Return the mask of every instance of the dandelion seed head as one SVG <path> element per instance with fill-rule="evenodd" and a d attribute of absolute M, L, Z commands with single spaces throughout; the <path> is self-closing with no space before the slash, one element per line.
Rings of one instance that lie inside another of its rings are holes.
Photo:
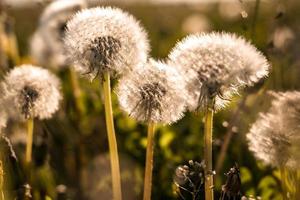
<path fill-rule="evenodd" d="M 230 33 L 202 33 L 204 34 L 192 35 L 185 38 L 175 46 L 169 55 L 169 62 L 184 74 L 187 83 L 187 89 L 191 97 L 188 103 L 189 110 L 194 111 L 192 110 L 204 108 L 209 104 L 211 99 L 215 97 L 215 110 L 218 110 L 226 106 L 229 102 L 231 97 L 238 92 L 238 89 L 243 86 L 250 86 L 268 74 L 269 65 L 265 57 L 251 44 L 242 38 Z"/>
<path fill-rule="evenodd" d="M 61 18 L 65 19 L 67 18 L 75 12 L 76 12 L 82 8 L 87 6 L 85 0 L 71 0 L 73 1 L 67 0 L 55 0 L 46 7 L 41 17 L 40 23 L 42 24 L 52 22 L 55 24 L 56 24 L 57 19 L 61 19 Z M 66 18 L 63 17 L 66 16 Z M 64 21 L 66 20 L 61 20 Z"/>
<path fill-rule="evenodd" d="M 92 78 L 107 72 L 114 76 L 123 74 L 134 67 L 145 63 L 148 55 L 149 47 L 147 36 L 145 31 L 134 17 L 118 8 L 106 7 L 96 7 L 98 8 L 87 9 L 78 13 L 68 22 L 65 40 L 66 48 L 71 61 L 75 63 L 75 69 L 80 73 L 85 74 Z"/>
<path fill-rule="evenodd" d="M 36 66 L 28 65 L 23 65 L 13 69 L 6 75 L 4 80 L 1 85 L 3 89 L 3 103 L 7 110 L 8 116 L 16 119 L 23 120 L 36 117 L 40 119 L 46 119 L 51 117 L 53 113 L 57 111 L 59 107 L 59 103 L 62 98 L 60 92 L 60 82 L 58 78 L 47 70 Z"/>
<path fill-rule="evenodd" d="M 175 69 L 170 67 L 163 63 L 150 59 L 148 63 L 145 66 L 138 70 L 130 73 L 121 79 L 118 85 L 117 91 L 120 107 L 138 121 L 147 122 L 164 123 L 169 124 L 174 122 L 183 117 L 183 113 L 185 110 L 185 103 L 187 95 L 185 94 L 184 85 L 184 81 Z"/>
<path fill-rule="evenodd" d="M 247 136 L 249 148 L 259 160 L 261 160 L 267 164 L 279 167 L 282 166 L 286 166 L 292 168 L 297 168 L 300 163 L 299 151 L 300 151 L 300 106 L 300 92 L 287 92 L 283 93 L 273 93 L 275 100 L 273 100 L 270 110 L 266 113 L 261 113 L 256 122 L 252 126 Z"/>
<path fill-rule="evenodd" d="M 66 24 L 69 19 L 78 11 L 86 7 L 86 2 L 83 0 L 56 0 L 47 6 L 42 15 L 39 22 L 39 26 L 32 38 L 30 44 L 30 48 L 31 54 L 35 61 L 39 64 L 45 66 L 49 66 L 55 68 L 61 68 L 67 65 L 67 58 L 65 54 L 63 39 L 65 34 Z"/>

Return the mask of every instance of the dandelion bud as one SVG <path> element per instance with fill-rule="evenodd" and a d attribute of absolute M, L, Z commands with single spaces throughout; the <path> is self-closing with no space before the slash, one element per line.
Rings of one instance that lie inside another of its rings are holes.
<path fill-rule="evenodd" d="M 252 126 L 247 136 L 249 144 L 249 148 L 259 160 L 261 160 L 268 164 L 278 167 L 282 167 L 283 166 L 295 169 L 300 165 L 300 158 L 299 154 L 300 148 L 300 116 L 300 92 L 286 92 L 284 93 L 272 93 L 276 100 L 273 100 L 271 108 L 267 113 L 261 113 L 256 121 Z"/>
<path fill-rule="evenodd" d="M 199 163 L 195 161 L 190 160 L 188 164 L 189 165 L 181 165 L 176 168 L 174 178 L 174 182 L 177 187 L 177 191 L 180 196 L 183 197 L 192 196 L 196 197 L 201 194 L 204 195 L 204 163 Z M 194 198 L 197 199 L 199 198 Z"/>
<path fill-rule="evenodd" d="M 38 30 L 34 34 L 31 40 L 31 54 L 34 59 L 39 65 L 55 67 L 64 67 L 67 63 L 67 59 L 64 48 L 63 39 L 65 34 L 66 24 L 69 19 L 79 10 L 86 7 L 86 4 L 84 0 L 54 0 L 50 5 L 46 7 L 40 19 Z"/>
<path fill-rule="evenodd" d="M 80 73 L 87 75 L 92 79 L 99 75 L 101 78 L 104 72 L 108 72 L 112 75 L 120 75 L 141 64 L 145 63 L 148 55 L 149 47 L 148 41 L 146 33 L 139 23 L 134 17 L 118 8 L 104 7 L 96 7 L 98 8 L 86 9 L 76 14 L 67 24 L 67 28 L 65 40 L 66 49 L 69 57 L 74 62 L 76 70 Z"/>
<path fill-rule="evenodd" d="M 188 103 L 188 107 L 190 111 L 197 109 L 201 109 L 205 108 L 209 105 L 214 104 L 214 109 L 217 110 L 223 108 L 230 101 L 230 97 L 237 92 L 239 87 L 252 85 L 268 74 L 269 65 L 265 57 L 253 46 L 242 38 L 233 34 L 225 33 L 211 33 L 209 34 L 204 34 L 192 35 L 187 37 L 177 44 L 171 52 L 169 56 L 170 63 L 183 73 L 187 82 L 187 89 L 190 97 Z"/>
<path fill-rule="evenodd" d="M 236 163 L 236 165 L 231 168 L 228 173 L 224 174 L 228 177 L 227 178 L 225 185 L 222 186 L 222 189 L 221 200 L 240 200 L 241 198 L 241 194 L 240 189 L 241 191 L 241 183 L 240 172 L 239 168 Z"/>
<path fill-rule="evenodd" d="M 185 106 L 186 96 L 184 88 L 185 83 L 182 78 L 175 69 L 170 67 L 163 63 L 150 60 L 145 67 L 130 73 L 121 79 L 118 86 L 117 91 L 121 108 L 138 121 L 146 122 L 165 123 L 169 124 L 178 120 L 182 117 L 185 110 Z"/>
<path fill-rule="evenodd" d="M 6 109 L 9 117 L 11 117 L 22 120 L 36 117 L 40 119 L 44 119 L 49 118 L 57 111 L 59 107 L 59 103 L 62 98 L 60 92 L 60 82 L 58 78 L 47 70 L 42 68 L 30 65 L 22 65 L 11 70 L 5 77 L 4 81 L 2 82 L 3 94 L 2 99 L 4 106 Z"/>

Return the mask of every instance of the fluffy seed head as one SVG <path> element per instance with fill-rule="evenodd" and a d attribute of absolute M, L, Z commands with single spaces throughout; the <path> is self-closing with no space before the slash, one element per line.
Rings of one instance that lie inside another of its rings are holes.
<path fill-rule="evenodd" d="M 252 126 L 247 136 L 249 144 L 249 148 L 257 158 L 268 164 L 279 167 L 282 166 L 286 166 L 292 168 L 297 168 L 300 164 L 300 158 L 299 154 L 300 148 L 300 92 L 286 92 L 284 93 L 273 93 L 275 100 L 272 102 L 272 106 L 268 112 L 263 114 L 261 113 L 257 120 Z"/>
<path fill-rule="evenodd" d="M 75 69 L 79 72 L 83 74 L 89 75 L 90 78 L 94 78 L 98 75 L 102 76 L 105 71 L 109 71 L 111 75 L 119 75 L 134 67 L 146 62 L 149 49 L 147 34 L 134 17 L 118 8 L 104 7 L 96 7 L 98 8 L 87 9 L 78 13 L 68 22 L 65 42 L 68 54 L 70 58 L 75 64 Z"/>
<path fill-rule="evenodd" d="M 205 108 L 211 99 L 215 98 L 215 111 L 223 107 L 228 103 L 231 96 L 236 93 L 239 87 L 252 85 L 268 74 L 269 65 L 265 57 L 251 44 L 242 38 L 230 33 L 212 33 L 204 34 L 190 35 L 179 42 L 171 52 L 169 56 L 169 62 L 185 75 L 187 83 L 187 89 L 190 96 L 188 104 L 189 110 L 193 111 L 198 108 Z"/>
<path fill-rule="evenodd" d="M 65 54 L 63 40 L 65 33 L 66 23 L 75 13 L 81 9 L 86 7 L 86 4 L 84 0 L 54 0 L 50 5 L 46 7 L 41 17 L 38 28 L 34 34 L 31 40 L 31 54 L 37 63 L 44 66 L 48 66 L 56 68 L 65 66 L 67 62 L 67 58 Z"/>
<path fill-rule="evenodd" d="M 152 60 L 149 60 L 145 67 L 130 73 L 121 79 L 118 85 L 117 92 L 121 108 L 138 121 L 146 122 L 165 123 L 169 124 L 178 120 L 182 117 L 185 109 L 186 96 L 184 88 L 185 82 L 175 69 L 170 67 L 163 63 Z"/>
<path fill-rule="evenodd" d="M 59 108 L 59 103 L 62 98 L 60 92 L 60 82 L 58 78 L 47 70 L 42 68 L 30 65 L 23 65 L 13 69 L 6 75 L 4 80 L 1 84 L 1 86 L 3 93 L 2 99 L 3 105 L 7 112 L 9 117 L 21 120 L 37 117 L 37 118 L 42 119 L 50 118 Z"/>

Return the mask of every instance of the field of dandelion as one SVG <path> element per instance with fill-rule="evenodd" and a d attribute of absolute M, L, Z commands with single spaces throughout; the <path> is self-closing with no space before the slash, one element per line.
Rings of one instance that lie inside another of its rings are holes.
<path fill-rule="evenodd" d="M 82 7 L 109 6 L 118 7 L 134 16 L 148 33 L 149 41 L 150 57 L 165 60 L 178 41 L 190 34 L 213 31 L 234 33 L 251 42 L 266 58 L 271 67 L 266 77 L 254 81 L 234 95 L 227 106 L 214 114 L 212 150 L 212 166 L 214 177 L 214 199 L 261 199 L 265 200 L 300 199 L 300 183 L 299 122 L 293 116 L 300 112 L 299 105 L 299 92 L 279 94 L 275 92 L 299 91 L 300 63 L 300 15 L 299 10 L 300 4 L 297 0 L 281 1 L 265 1 L 261 0 L 245 1 L 190 1 L 142 1 L 89 1 Z M 57 107 L 57 110 L 50 119 L 34 120 L 32 152 L 29 165 L 27 151 L 29 120 L 21 120 L 10 116 L 1 132 L 0 147 L 0 200 L 20 199 L 95 200 L 110 200 L 115 191 L 112 186 L 111 170 L 110 143 L 108 143 L 105 106 L 106 92 L 102 85 L 105 81 L 105 76 L 91 68 L 91 76 L 87 78 L 85 73 L 76 73 L 72 67 L 60 66 L 63 38 L 69 34 L 69 47 L 76 44 L 71 37 L 76 37 L 82 27 L 69 26 L 69 33 L 64 32 L 66 27 L 65 18 L 76 13 L 81 7 L 76 7 L 61 13 L 49 12 L 46 18 L 44 12 L 51 2 L 40 2 L 13 3 L 18 1 L 3 0 L 0 4 L 0 82 L 7 80 L 8 73 L 16 66 L 23 64 L 30 64 L 43 67 L 56 76 L 49 78 L 47 74 L 39 77 L 40 83 L 39 87 L 56 85 L 56 78 L 61 82 L 59 106 L 54 103 L 58 98 L 46 89 L 44 101 L 36 112 L 41 119 Z M 178 102 L 178 107 L 169 113 L 162 112 L 170 118 L 164 125 L 164 119 L 151 118 L 152 112 L 143 114 L 153 121 L 160 121 L 155 129 L 152 181 L 151 198 L 156 200 L 187 199 L 204 199 L 204 185 L 201 178 L 192 177 L 191 182 L 199 186 L 196 190 L 181 176 L 184 170 L 203 175 L 202 171 L 204 155 L 204 133 L 205 111 L 199 109 L 197 113 L 185 111 L 182 119 L 176 120 L 171 118 L 180 118 L 180 102 L 188 98 L 183 90 L 176 100 L 168 102 L 170 107 Z M 111 78 L 113 118 L 117 141 L 122 183 L 122 195 L 124 200 L 145 199 L 144 179 L 147 143 L 147 128 L 151 127 L 135 108 L 140 102 L 135 104 L 125 101 L 125 97 L 138 101 L 128 94 L 124 94 L 118 90 L 131 91 L 130 81 L 126 81 L 119 87 L 118 80 Z M 0 104 L 0 129 L 4 119 L 17 106 L 14 100 Z M 282 133 L 286 138 L 270 142 L 267 138 L 261 138 L 259 133 L 272 132 L 266 128 Z M 134 41 L 140 54 L 134 54 L 129 61 L 133 64 L 136 57 L 143 57 L 143 33 L 137 33 L 141 41 Z M 240 193 L 227 196 L 224 185 L 235 187 Z M 34 34 L 38 31 L 45 31 L 48 37 L 33 39 Z M 181 88 L 181 82 L 173 81 L 170 90 Z M 83 28 L 87 33 L 95 31 L 97 27 L 87 25 Z M 30 113 L 30 106 L 22 106 L 22 114 Z M 256 57 L 249 52 L 249 63 L 255 62 Z M 162 67 L 163 63 L 154 61 L 148 65 Z M 290 171 L 277 167 L 277 163 L 288 167 L 292 166 Z M 138 77 L 133 83 L 144 84 L 142 78 Z M 15 78 L 11 81 L 16 85 L 23 81 Z M 286 121 L 281 122 L 277 116 L 285 116 Z M 161 78 L 162 73 L 157 73 L 152 78 Z M 293 150 L 285 151 L 286 146 L 293 146 Z M 117 42 L 113 49 L 123 48 Z M 111 38 L 107 36 L 106 41 L 111 45 Z M 158 95 L 168 93 L 161 89 Z M 260 120 L 271 119 L 259 125 Z M 111 31 L 112 38 L 119 34 Z M 5 96 L 1 87 L 0 98 Z M 280 103 L 283 99 L 289 99 L 287 103 Z M 161 110 L 154 115 L 161 117 Z M 55 0 L 63 4 L 67 0 Z M 260 116 L 260 112 L 271 112 Z M 99 59 L 105 64 L 106 59 Z M 279 102 L 272 103 L 275 98 Z M 294 127 L 293 133 L 288 131 Z M 72 28 L 78 32 L 72 33 Z M 266 152 L 267 148 L 274 149 Z M 128 27 L 133 26 L 130 21 Z M 258 124 L 251 125 L 258 120 Z M 239 172 L 233 171 L 239 168 Z M 237 183 L 240 177 L 241 183 Z"/>

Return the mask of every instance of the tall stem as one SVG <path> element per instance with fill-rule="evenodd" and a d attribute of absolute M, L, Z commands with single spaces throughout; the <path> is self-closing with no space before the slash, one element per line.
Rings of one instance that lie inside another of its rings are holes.
<path fill-rule="evenodd" d="M 206 112 L 205 116 L 204 135 L 205 133 L 204 138 L 205 143 L 204 145 L 204 149 L 205 169 L 205 199 L 208 200 L 212 200 L 214 199 L 213 192 L 213 183 L 212 164 L 212 137 L 213 117 L 213 111 L 212 107 L 208 106 Z"/>
<path fill-rule="evenodd" d="M 113 195 L 113 199 L 116 200 L 120 200 L 122 199 L 121 186 L 121 180 L 119 162 L 117 144 L 114 127 L 113 116 L 111 97 L 110 79 L 110 75 L 107 71 L 104 75 L 103 87 L 104 95 L 105 114 L 106 120 L 106 124 L 108 137 L 109 147 L 110 156 L 111 168 L 112 179 Z"/>
<path fill-rule="evenodd" d="M 296 199 L 300 199 L 300 171 L 299 168 L 296 172 L 296 194 L 295 195 Z"/>
<path fill-rule="evenodd" d="M 76 155 L 76 165 L 77 170 L 76 171 L 78 172 L 77 177 L 82 177 L 82 167 L 84 164 L 85 159 L 84 152 L 84 146 L 82 142 L 83 141 L 85 124 L 85 117 L 86 110 L 83 97 L 82 92 L 78 78 L 73 66 L 69 66 L 69 71 L 71 87 L 72 87 L 74 101 L 77 114 L 78 126 L 79 129 L 81 134 L 80 133 L 79 139 L 77 144 L 78 150 L 77 154 Z M 77 191 L 77 197 L 80 199 L 82 196 L 82 184 L 79 180 L 77 183 L 78 190 Z"/>
<path fill-rule="evenodd" d="M 85 112 L 85 108 L 84 103 L 82 99 L 82 94 L 80 86 L 78 80 L 77 76 L 73 68 L 71 66 L 69 70 L 70 74 L 71 84 L 73 91 L 73 93 L 77 110 L 78 110 L 80 117 L 84 115 Z"/>
<path fill-rule="evenodd" d="M 33 134 L 34 122 L 33 118 L 29 118 L 27 121 L 27 136 L 26 151 L 26 155 L 25 159 L 26 165 L 30 165 L 31 164 L 32 156 L 32 150 L 33 138 Z"/>
<path fill-rule="evenodd" d="M 251 29 L 251 34 L 250 32 L 251 36 L 251 39 L 254 40 L 255 36 L 256 26 L 258 15 L 259 10 L 260 0 L 256 0 L 254 11 L 253 22 L 252 20 Z"/>
<path fill-rule="evenodd" d="M 286 182 L 287 174 L 286 170 L 284 166 L 281 166 L 280 168 L 281 180 L 282 194 L 283 200 L 287 200 L 287 187 Z"/>
<path fill-rule="evenodd" d="M 4 183 L 4 172 L 2 162 L 0 159 L 0 200 L 5 200 L 4 195 L 3 187 Z"/>
<path fill-rule="evenodd" d="M 144 193 L 143 200 L 151 200 L 152 179 L 153 161 L 154 140 L 155 128 L 155 124 L 149 121 L 148 126 L 147 147 L 146 154 L 146 156 L 145 172 L 144 185 Z"/>

